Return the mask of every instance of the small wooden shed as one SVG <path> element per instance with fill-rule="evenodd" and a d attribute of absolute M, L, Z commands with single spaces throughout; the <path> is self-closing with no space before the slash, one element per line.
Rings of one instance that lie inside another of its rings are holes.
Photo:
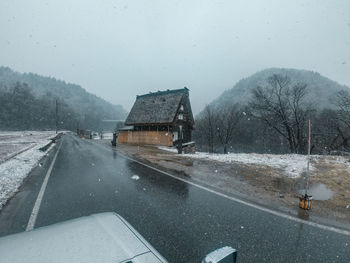
<path fill-rule="evenodd" d="M 160 91 L 143 95 L 138 95 L 134 104 L 125 122 L 126 128 L 119 130 L 118 143 L 145 144 L 172 146 L 176 144 L 182 133 L 182 142 L 186 143 L 192 141 L 192 131 L 194 128 L 194 121 L 189 98 L 189 91 L 186 87 L 182 89 Z"/>

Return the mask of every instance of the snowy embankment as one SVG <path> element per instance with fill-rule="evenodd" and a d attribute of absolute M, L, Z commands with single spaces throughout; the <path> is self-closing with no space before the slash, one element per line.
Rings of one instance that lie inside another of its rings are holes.
<path fill-rule="evenodd" d="M 157 146 L 158 149 L 170 152 L 176 153 L 179 151 L 174 147 L 161 146 Z"/>
<path fill-rule="evenodd" d="M 251 153 L 247 154 L 241 153 L 234 153 L 224 154 L 197 152 L 194 154 L 186 154 L 181 156 L 187 156 L 196 159 L 211 160 L 224 163 L 239 163 L 247 165 L 256 165 L 268 167 L 281 170 L 285 176 L 292 178 L 296 178 L 302 175 L 302 173 L 306 171 L 307 165 L 307 156 L 298 154 L 263 154 Z M 350 159 L 342 156 L 318 155 L 311 155 L 310 160 L 310 166 L 311 176 L 313 175 L 313 171 L 317 170 L 319 165 L 326 164 L 332 165 L 332 166 L 344 169 L 350 169 Z M 177 153 L 177 149 L 170 147 L 161 147 L 159 149 L 175 153 Z"/>
<path fill-rule="evenodd" d="M 281 169 L 287 177 L 294 178 L 299 176 L 306 170 L 307 164 L 307 156 L 303 155 L 293 154 L 278 155 L 272 154 L 258 154 L 254 153 L 246 154 L 240 153 L 218 154 L 213 154 L 198 152 L 194 154 L 188 154 L 188 156 L 198 159 L 207 159 L 226 163 L 230 163 L 234 162 L 246 164 L 256 165 L 267 166 L 272 168 Z M 314 168 L 310 165 L 310 171 Z"/>
<path fill-rule="evenodd" d="M 8 199 L 13 196 L 21 185 L 24 179 L 39 162 L 40 160 L 48 151 L 44 152 L 39 149 L 51 142 L 51 138 L 55 137 L 55 132 L 50 131 L 44 132 L 24 131 L 26 132 L 0 132 L 0 210 Z"/>
<path fill-rule="evenodd" d="M 251 153 L 247 154 L 241 153 L 237 153 L 221 154 L 213 153 L 213 154 L 201 152 L 197 152 L 194 154 L 186 154 L 186 156 L 197 159 L 211 160 L 226 163 L 238 163 L 251 165 L 255 165 L 266 166 L 282 170 L 286 176 L 291 178 L 295 178 L 299 176 L 306 170 L 307 162 L 307 158 L 305 155 L 291 154 L 280 155 L 274 154 L 261 154 Z M 164 147 L 158 147 L 159 149 L 171 152 L 177 152 L 176 148 Z M 310 165 L 310 169 L 313 169 L 312 165 Z"/>

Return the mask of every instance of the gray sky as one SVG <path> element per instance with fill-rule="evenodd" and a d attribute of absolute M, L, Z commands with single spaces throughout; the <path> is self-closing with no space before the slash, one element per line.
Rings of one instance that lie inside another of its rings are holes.
<path fill-rule="evenodd" d="M 221 94 L 225 90 L 231 88 L 237 81 L 267 67 L 287 67 L 314 70 L 342 84 L 350 86 L 350 0 L 324 0 L 292 0 L 256 1 L 241 0 L 215 1 L 197 0 L 170 1 L 158 0 L 114 1 L 70 0 L 48 1 L 32 0 L 0 0 L 0 65 L 8 66 L 19 72 L 31 72 L 52 77 L 79 84 L 87 90 L 115 104 L 121 104 L 129 111 L 136 95 L 161 90 L 188 87 L 194 112 L 198 113 L 204 105 Z"/>

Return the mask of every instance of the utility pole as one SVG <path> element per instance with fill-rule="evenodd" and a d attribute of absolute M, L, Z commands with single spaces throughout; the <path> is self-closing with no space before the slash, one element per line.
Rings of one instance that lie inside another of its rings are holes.
<path fill-rule="evenodd" d="M 308 120 L 308 148 L 307 165 L 307 169 L 305 181 L 305 195 L 301 196 L 299 196 L 299 207 L 305 210 L 310 210 L 312 205 L 311 203 L 312 201 L 312 196 L 308 195 L 309 182 L 310 170 L 309 168 L 310 164 L 310 159 L 311 141 L 311 127 L 310 120 Z"/>
<path fill-rule="evenodd" d="M 310 159 L 311 143 L 311 124 L 309 119 L 308 122 L 308 149 L 307 166 L 306 180 L 305 191 L 305 195 L 307 195 L 307 191 L 309 186 L 309 179 L 310 173 L 309 169 L 310 163 Z"/>
<path fill-rule="evenodd" d="M 183 139 L 183 126 L 184 122 L 183 111 L 183 106 L 181 106 L 178 113 L 177 117 L 178 135 L 178 154 L 182 154 L 182 153 L 183 145 L 182 147 Z"/>
<path fill-rule="evenodd" d="M 56 122 L 55 120 L 56 124 L 56 135 L 58 131 L 58 101 L 56 98 L 55 103 L 55 116 Z"/>
<path fill-rule="evenodd" d="M 183 126 L 181 125 L 179 125 L 178 128 L 178 154 L 182 154 L 182 135 L 183 131 L 182 130 Z"/>

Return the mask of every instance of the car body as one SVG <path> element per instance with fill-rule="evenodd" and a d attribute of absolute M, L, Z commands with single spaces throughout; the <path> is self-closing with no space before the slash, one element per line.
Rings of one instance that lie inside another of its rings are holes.
<path fill-rule="evenodd" d="M 35 263 L 46 262 L 82 262 L 86 263 L 90 262 L 133 263 L 160 263 L 168 261 L 158 253 L 127 221 L 116 213 L 109 212 L 105 213 L 96 214 L 67 221 L 21 233 L 11 235 L 0 238 L 0 248 L 1 262 L 7 262 L 11 263 L 22 262 L 31 262 Z"/>

